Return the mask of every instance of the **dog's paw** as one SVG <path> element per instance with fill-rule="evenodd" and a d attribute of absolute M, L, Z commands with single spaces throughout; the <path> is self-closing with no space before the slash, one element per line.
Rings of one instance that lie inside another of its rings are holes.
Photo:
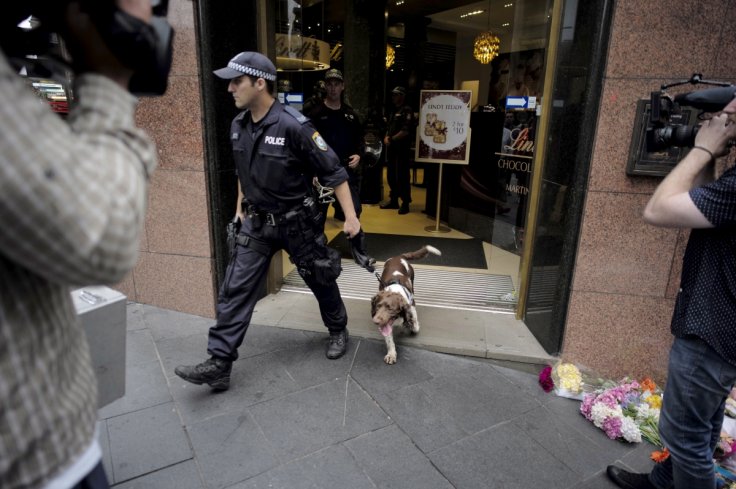
<path fill-rule="evenodd" d="M 397 357 L 396 353 L 388 353 L 384 358 L 384 362 L 389 365 L 395 364 L 397 359 Z"/>

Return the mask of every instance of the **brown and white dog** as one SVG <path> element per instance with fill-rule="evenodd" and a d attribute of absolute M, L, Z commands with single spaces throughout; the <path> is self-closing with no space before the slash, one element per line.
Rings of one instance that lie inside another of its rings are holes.
<path fill-rule="evenodd" d="M 424 258 L 429 254 L 441 255 L 440 251 L 432 246 L 426 245 L 421 249 L 388 259 L 385 263 L 379 280 L 380 284 L 379 291 L 372 299 L 371 308 L 372 321 L 377 325 L 385 340 L 388 352 L 383 361 L 389 365 L 396 363 L 397 355 L 393 337 L 393 329 L 394 321 L 399 318 L 403 318 L 403 326 L 407 328 L 414 334 L 419 332 L 420 327 L 414 300 L 414 269 L 408 262 Z"/>

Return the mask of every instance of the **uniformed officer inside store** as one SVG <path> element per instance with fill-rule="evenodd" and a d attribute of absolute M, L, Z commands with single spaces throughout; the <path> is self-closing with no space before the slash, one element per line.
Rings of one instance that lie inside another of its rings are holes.
<path fill-rule="evenodd" d="M 229 81 L 228 89 L 241 112 L 233 120 L 230 133 L 238 179 L 237 217 L 242 224 L 219 292 L 216 323 L 209 330 L 207 351 L 210 358 L 196 365 L 176 367 L 175 374 L 197 385 L 205 383 L 220 391 L 229 387 L 232 364 L 238 357 L 238 347 L 242 344 L 272 257 L 277 250 L 285 250 L 318 301 L 322 319 L 330 334 L 325 356 L 335 360 L 346 353 L 348 341 L 347 314 L 336 280 L 341 270 L 340 253 L 326 246 L 322 217 L 312 182 L 315 177 L 326 188 L 332 188 L 345 214 L 344 233 L 351 238 L 360 231 L 360 223 L 356 215 L 348 183 L 348 173 L 306 116 L 274 99 L 276 68 L 268 58 L 257 52 L 243 52 L 231 59 L 227 66 L 214 72 L 216 76 Z"/>

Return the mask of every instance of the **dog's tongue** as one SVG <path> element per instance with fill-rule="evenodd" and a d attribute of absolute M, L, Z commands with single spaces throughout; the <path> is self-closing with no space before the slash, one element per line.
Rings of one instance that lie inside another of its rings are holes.
<path fill-rule="evenodd" d="M 393 321 L 390 321 L 384 325 L 380 326 L 379 329 L 381 333 L 384 337 L 389 337 L 392 333 L 392 327 Z"/>

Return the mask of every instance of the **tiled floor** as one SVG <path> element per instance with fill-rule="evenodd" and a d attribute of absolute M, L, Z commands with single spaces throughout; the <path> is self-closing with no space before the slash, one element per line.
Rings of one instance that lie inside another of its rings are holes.
<path fill-rule="evenodd" d="M 116 489 L 375 489 L 379 488 L 466 489 L 484 488 L 513 489 L 616 489 L 605 477 L 605 466 L 614 463 L 642 472 L 651 469 L 649 444 L 629 444 L 612 441 L 579 414 L 579 403 L 542 392 L 537 383 L 537 375 L 507 364 L 440 353 L 399 345 L 399 362 L 389 367 L 381 361 L 386 347 L 379 341 L 351 337 L 347 355 L 331 362 L 324 357 L 325 333 L 260 325 L 267 317 L 285 327 L 314 314 L 304 300 L 291 305 L 302 313 L 266 308 L 258 312 L 234 365 L 230 391 L 216 393 L 207 387 L 189 384 L 174 375 L 174 366 L 204 360 L 209 319 L 134 303 L 127 306 L 127 363 L 125 396 L 100 410 L 100 437 L 106 474 Z"/>

